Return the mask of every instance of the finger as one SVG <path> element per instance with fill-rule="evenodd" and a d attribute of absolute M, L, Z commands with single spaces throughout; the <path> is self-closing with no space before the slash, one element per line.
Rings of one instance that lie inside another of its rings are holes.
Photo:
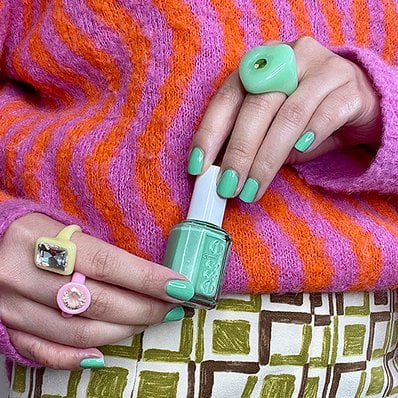
<path fill-rule="evenodd" d="M 184 283 L 185 277 L 167 267 L 143 259 L 133 255 L 124 250 L 86 234 L 79 232 L 75 232 L 70 239 L 76 243 L 76 259 L 75 270 L 85 275 L 90 279 L 100 281 L 173 303 L 180 303 L 191 298 L 194 293 L 192 285 L 188 282 Z M 23 238 L 19 237 L 18 241 L 23 242 L 23 253 L 25 257 L 18 258 L 19 263 L 32 263 L 32 268 L 26 271 L 26 267 L 21 271 L 19 283 L 29 275 L 33 275 L 33 268 L 37 272 L 33 263 L 34 243 L 39 236 L 56 236 L 64 226 L 44 216 L 42 222 L 39 215 L 33 217 L 24 216 L 22 232 L 26 234 Z M 48 286 L 55 281 L 50 275 L 50 271 L 40 275 Z M 58 278 L 55 282 L 58 290 L 65 282 L 64 278 Z M 176 280 L 179 282 L 172 284 L 173 290 L 170 286 L 171 282 Z M 38 280 L 39 276 L 33 279 Z"/>
<path fill-rule="evenodd" d="M 324 99 L 315 111 L 304 130 L 303 134 L 295 145 L 296 150 L 302 152 L 313 153 L 316 148 L 328 137 L 351 120 L 357 117 L 362 108 L 361 99 L 357 91 L 352 88 L 348 83 L 334 91 Z M 305 138 L 311 133 L 314 137 L 313 141 L 306 143 Z M 311 156 L 307 156 L 306 159 L 311 159 Z M 296 144 L 302 142 L 302 146 Z"/>
<path fill-rule="evenodd" d="M 147 325 L 160 323 L 164 321 L 179 320 L 183 318 L 185 314 L 182 307 L 148 296 L 108 284 L 89 279 L 86 279 L 86 283 L 91 295 L 91 304 L 81 316 L 113 323 L 129 325 Z M 66 282 L 63 276 L 52 273 L 48 273 L 44 274 L 41 270 L 37 269 L 35 278 L 26 278 L 18 288 L 19 293 L 29 299 L 53 308 L 58 308 L 56 296 L 59 288 Z"/>
<path fill-rule="evenodd" d="M 82 349 L 84 348 L 76 348 L 55 343 L 27 333 L 13 329 L 8 329 L 10 340 L 19 353 L 25 357 L 38 363 L 45 367 L 62 370 L 80 370 L 83 368 L 96 368 L 105 366 L 103 354 L 98 349 L 94 348 Z"/>
<path fill-rule="evenodd" d="M 263 94 L 248 94 L 243 102 L 222 161 L 220 173 L 220 178 L 218 182 L 217 191 L 220 196 L 225 198 L 229 198 L 233 197 L 239 193 L 244 184 L 258 150 L 275 115 L 280 107 L 283 103 L 286 97 L 283 93 L 275 92 Z"/>
<path fill-rule="evenodd" d="M 261 182 L 255 200 L 262 196 L 280 168 L 286 161 L 291 150 L 302 133 L 320 103 L 332 92 L 347 82 L 342 78 L 325 79 L 320 76 L 313 76 L 302 80 L 297 89 L 283 104 L 279 110 L 272 123 L 256 156 L 249 174 L 250 178 Z M 317 90 L 313 91 L 313 87 L 317 87 Z"/>
<path fill-rule="evenodd" d="M 211 100 L 202 119 L 197 131 L 192 140 L 189 159 L 188 172 L 193 175 L 198 175 L 205 171 L 214 161 L 233 127 L 237 115 L 242 102 L 246 94 L 240 80 L 238 71 L 236 70 L 227 78 L 217 91 Z"/>
<path fill-rule="evenodd" d="M 2 321 L 8 328 L 19 330 L 59 344 L 75 347 L 95 347 L 108 344 L 112 344 L 130 336 L 142 332 L 145 326 L 132 326 L 109 323 L 96 320 L 92 320 L 77 316 L 67 319 L 61 316 L 60 311 L 49 307 L 20 298 L 19 300 L 10 301 L 2 310 Z"/>

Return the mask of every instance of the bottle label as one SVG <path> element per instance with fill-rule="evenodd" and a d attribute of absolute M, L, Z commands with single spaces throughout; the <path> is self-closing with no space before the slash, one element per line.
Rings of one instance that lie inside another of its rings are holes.
<path fill-rule="evenodd" d="M 199 276 L 198 274 L 198 282 L 199 289 L 198 293 L 208 296 L 214 296 L 217 292 L 218 285 L 219 285 L 221 269 L 223 264 L 226 245 L 224 241 L 210 236 L 206 236 L 203 245 L 203 249 L 201 259 L 201 271 Z"/>

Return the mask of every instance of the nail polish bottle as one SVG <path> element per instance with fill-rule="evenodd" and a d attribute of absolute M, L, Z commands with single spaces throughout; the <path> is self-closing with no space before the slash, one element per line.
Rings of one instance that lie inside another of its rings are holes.
<path fill-rule="evenodd" d="M 231 245 L 231 239 L 228 233 L 221 228 L 226 204 L 226 199 L 220 197 L 216 191 L 217 178 L 220 168 L 216 166 L 211 166 L 208 170 L 196 179 L 187 219 L 172 228 L 168 240 L 164 263 L 168 267 L 184 275 L 194 286 L 195 294 L 185 305 L 193 307 L 199 307 L 212 308 L 216 305 L 221 289 Z"/>

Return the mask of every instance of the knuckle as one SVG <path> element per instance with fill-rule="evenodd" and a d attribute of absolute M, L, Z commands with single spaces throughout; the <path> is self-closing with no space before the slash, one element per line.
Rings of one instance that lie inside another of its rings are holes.
<path fill-rule="evenodd" d="M 75 326 L 72 334 L 72 346 L 81 347 L 89 347 L 93 344 L 91 344 L 92 334 L 87 324 L 83 319 L 80 323 Z"/>
<path fill-rule="evenodd" d="M 158 286 L 160 284 L 159 283 L 158 279 L 157 279 L 154 271 L 148 268 L 146 268 L 143 272 L 141 279 L 142 281 L 142 291 L 146 292 L 147 291 L 152 291 L 154 290 L 154 286 Z"/>
<path fill-rule="evenodd" d="M 226 104 L 230 104 L 234 106 L 240 103 L 241 99 L 241 93 L 240 88 L 232 84 L 228 84 L 226 83 L 222 85 L 221 85 L 215 95 L 215 99 L 221 101 Z"/>
<path fill-rule="evenodd" d="M 263 177 L 262 180 L 271 181 L 276 172 L 277 166 L 277 162 L 272 156 L 268 155 L 261 160 L 259 164 L 261 168 L 261 173 Z"/>
<path fill-rule="evenodd" d="M 296 42 L 295 47 L 302 47 L 306 49 L 312 48 L 316 46 L 316 47 L 320 46 L 320 43 L 312 37 L 310 36 L 301 36 Z"/>
<path fill-rule="evenodd" d="M 142 320 L 144 325 L 149 325 L 154 323 L 155 315 L 157 313 L 154 302 L 150 300 L 146 303 L 146 307 L 144 312 L 143 313 L 143 320 Z"/>
<path fill-rule="evenodd" d="M 251 158 L 251 151 L 250 147 L 246 141 L 239 139 L 238 140 L 234 139 L 230 143 L 227 150 L 229 157 L 234 160 L 234 163 L 238 162 L 240 163 L 245 161 L 249 158 Z"/>
<path fill-rule="evenodd" d="M 89 310 L 91 316 L 96 319 L 101 319 L 107 314 L 115 308 L 115 302 L 111 295 L 108 294 L 103 290 L 96 292 L 92 292 L 91 299 L 91 304 Z"/>
<path fill-rule="evenodd" d="M 336 115 L 331 113 L 329 109 L 328 111 L 325 110 L 321 113 L 320 118 L 317 122 L 318 126 L 318 127 L 313 128 L 318 131 L 325 130 L 323 129 L 328 128 L 325 126 L 330 126 L 334 124 L 336 119 Z"/>
<path fill-rule="evenodd" d="M 300 126 L 304 123 L 305 119 L 305 110 L 303 109 L 303 105 L 301 105 L 296 102 L 291 102 L 280 109 L 278 116 L 282 119 L 282 121 L 288 125 L 293 127 Z"/>
<path fill-rule="evenodd" d="M 99 280 L 106 281 L 111 280 L 112 276 L 118 273 L 120 266 L 120 262 L 117 256 L 107 249 L 101 248 L 94 253 L 91 264 L 94 277 Z"/>
<path fill-rule="evenodd" d="M 42 366 L 54 369 L 58 369 L 61 368 L 62 361 L 61 360 L 61 356 L 59 352 L 53 348 L 51 349 L 46 348 L 42 341 L 36 340 L 29 343 L 28 349 L 29 355 L 32 360 L 36 362 L 41 364 Z"/>
<path fill-rule="evenodd" d="M 349 61 L 335 54 L 333 54 L 326 59 L 324 65 L 325 68 L 330 71 L 338 71 L 340 76 L 346 79 L 348 74 L 349 75 L 350 75 L 354 73 L 354 64 Z"/>
<path fill-rule="evenodd" d="M 273 105 L 273 101 L 271 100 L 272 96 L 270 95 L 263 95 L 259 94 L 261 95 L 248 95 L 245 101 L 245 106 L 249 109 L 250 109 L 251 114 L 255 117 L 259 115 L 260 116 L 268 114 L 272 111 Z"/>

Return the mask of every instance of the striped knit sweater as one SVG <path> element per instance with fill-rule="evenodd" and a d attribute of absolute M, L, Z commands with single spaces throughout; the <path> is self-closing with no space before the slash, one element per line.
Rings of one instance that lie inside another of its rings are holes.
<path fill-rule="evenodd" d="M 229 201 L 223 227 L 233 236 L 233 246 L 224 286 L 225 291 L 251 292 L 341 291 L 390 288 L 398 285 L 398 219 L 396 194 L 398 190 L 398 55 L 397 0 L 121 0 L 0 0 L 1 85 L 0 90 L 0 233 L 4 232 L 13 220 L 29 212 L 41 212 L 65 223 L 80 223 L 85 231 L 145 258 L 161 263 L 169 230 L 186 215 L 193 183 L 186 171 L 188 148 L 208 102 L 225 77 L 236 68 L 241 57 L 250 48 L 268 39 L 293 40 L 302 35 L 311 35 L 324 45 L 361 65 L 367 73 L 380 97 L 383 120 L 383 142 L 375 156 L 362 148 L 330 154 L 294 169 L 285 167 L 259 203 L 245 204 L 237 199 Z"/>

